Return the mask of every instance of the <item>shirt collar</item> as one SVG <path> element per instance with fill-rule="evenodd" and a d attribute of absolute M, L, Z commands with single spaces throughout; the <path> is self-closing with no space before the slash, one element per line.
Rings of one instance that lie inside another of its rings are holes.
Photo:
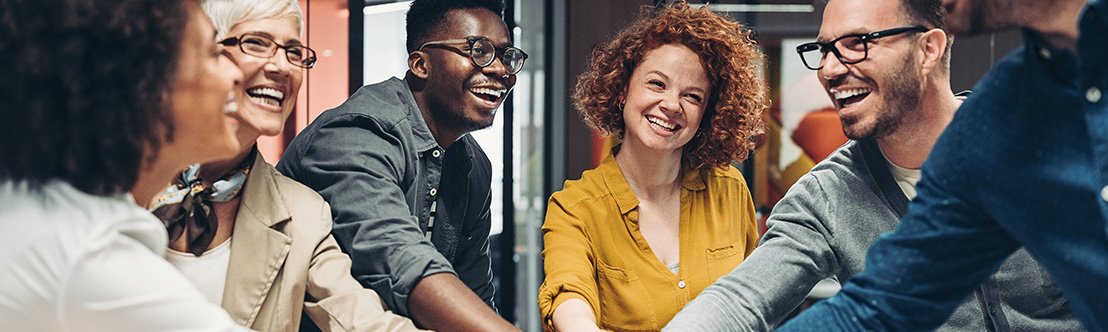
<path fill-rule="evenodd" d="M 399 79 L 403 84 L 403 91 L 401 93 L 406 95 L 409 121 L 412 123 L 412 129 L 413 137 L 417 140 L 413 143 L 413 147 L 418 152 L 428 151 L 437 148 L 441 149 L 428 127 L 420 109 L 414 99 L 414 95 L 411 93 L 411 89 L 406 79 Z"/>
<path fill-rule="evenodd" d="M 637 207 L 639 201 L 623 176 L 614 158 L 621 145 L 616 144 L 596 169 L 601 175 L 605 184 L 616 202 L 621 214 L 626 214 Z M 692 168 L 688 163 L 683 161 L 682 164 L 682 188 L 686 190 L 695 191 L 706 189 L 701 170 Z"/>
<path fill-rule="evenodd" d="M 1077 76 L 1077 61 L 1075 55 L 1071 51 L 1057 48 L 1051 45 L 1039 36 L 1037 32 L 1026 29 L 1023 32 L 1026 47 L 1023 51 L 1027 60 L 1045 68 L 1049 75 L 1060 83 L 1067 85 L 1072 85 Z"/>
<path fill-rule="evenodd" d="M 1025 29 L 1023 33 L 1026 45 L 1024 52 L 1028 52 L 1026 58 L 1045 67 L 1053 78 L 1066 85 L 1074 85 L 1080 73 L 1080 69 L 1091 64 L 1081 64 L 1079 57 L 1084 57 L 1069 50 L 1055 48 L 1039 36 L 1036 32 Z M 1098 47 L 1103 47 L 1104 37 L 1090 31 L 1091 25 L 1101 25 L 1100 30 L 1108 23 L 1108 1 L 1102 0 L 1089 0 L 1080 15 L 1079 23 L 1079 33 L 1076 47 L 1079 53 L 1087 51 L 1083 49 L 1083 44 L 1093 43 Z"/>

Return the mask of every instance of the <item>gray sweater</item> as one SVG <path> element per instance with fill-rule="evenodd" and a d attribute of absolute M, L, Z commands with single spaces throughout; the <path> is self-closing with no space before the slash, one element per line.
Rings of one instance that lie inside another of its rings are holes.
<path fill-rule="evenodd" d="M 675 317 L 663 331 L 764 331 L 772 329 L 802 302 L 816 283 L 831 276 L 842 283 L 864 269 L 866 251 L 880 234 L 894 229 L 907 210 L 908 200 L 891 175 L 887 162 L 873 140 L 849 141 L 799 180 L 775 207 L 767 223 L 768 228 L 759 245 L 743 263 L 702 292 Z M 1022 248 L 1006 260 L 998 271 L 960 305 L 939 331 L 1078 331 L 1082 329 L 1049 274 Z"/>

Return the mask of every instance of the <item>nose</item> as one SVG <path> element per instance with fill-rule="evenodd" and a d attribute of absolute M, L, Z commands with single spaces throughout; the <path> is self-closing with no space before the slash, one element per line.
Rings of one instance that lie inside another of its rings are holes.
<path fill-rule="evenodd" d="M 282 48 L 278 48 L 274 55 L 270 57 L 264 67 L 267 72 L 271 72 L 279 74 L 282 76 L 287 76 L 292 69 L 293 65 L 288 58 L 287 50 Z"/>
<path fill-rule="evenodd" d="M 679 113 L 681 109 L 680 98 L 679 92 L 675 91 L 672 93 L 666 93 L 663 98 L 659 104 L 662 111 L 668 115 L 673 115 Z"/>
<path fill-rule="evenodd" d="M 828 80 L 838 77 L 847 73 L 849 70 L 846 65 L 842 63 L 836 55 L 832 52 L 827 52 L 823 57 L 821 61 L 823 66 L 818 72 L 821 79 Z"/>
<path fill-rule="evenodd" d="M 487 75 L 489 75 L 504 79 L 512 75 L 510 70 L 508 66 L 503 61 L 501 56 L 494 56 L 493 62 L 481 69 Z"/>
<path fill-rule="evenodd" d="M 221 68 L 221 72 L 232 81 L 232 86 L 235 87 L 241 86 L 244 76 L 240 68 L 236 65 L 231 57 L 228 53 L 224 52 L 220 58 L 219 63 Z"/>

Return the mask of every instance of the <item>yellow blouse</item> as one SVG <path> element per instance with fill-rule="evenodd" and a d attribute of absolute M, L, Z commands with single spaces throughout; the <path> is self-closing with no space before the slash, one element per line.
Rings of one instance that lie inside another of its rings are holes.
<path fill-rule="evenodd" d="M 546 277 L 540 289 L 538 301 L 545 331 L 553 331 L 551 320 L 555 308 L 568 299 L 579 297 L 590 305 L 601 328 L 617 331 L 640 331 L 659 330 L 682 308 L 702 290 L 737 266 L 755 247 L 758 236 L 752 199 L 742 176 L 734 167 L 693 169 L 684 166 L 680 204 L 680 258 L 679 276 L 675 274 L 656 257 L 638 229 L 638 200 L 622 175 L 614 157 L 610 155 L 595 169 L 584 172 L 580 180 L 567 181 L 564 189 L 551 196 L 543 230 L 545 245 L 543 253 Z"/>

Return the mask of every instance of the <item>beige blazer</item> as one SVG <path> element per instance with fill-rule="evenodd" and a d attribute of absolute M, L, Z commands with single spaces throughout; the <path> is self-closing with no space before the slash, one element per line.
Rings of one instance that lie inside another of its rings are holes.
<path fill-rule="evenodd" d="M 232 235 L 231 254 L 222 306 L 238 324 L 260 331 L 298 331 L 302 310 L 324 331 L 418 331 L 411 321 L 384 308 L 383 302 L 373 290 L 364 288 L 350 274 L 351 259 L 340 250 L 331 233 L 332 221 L 329 205 L 311 189 L 281 175 L 258 154 L 243 189 L 240 206 Z"/>

